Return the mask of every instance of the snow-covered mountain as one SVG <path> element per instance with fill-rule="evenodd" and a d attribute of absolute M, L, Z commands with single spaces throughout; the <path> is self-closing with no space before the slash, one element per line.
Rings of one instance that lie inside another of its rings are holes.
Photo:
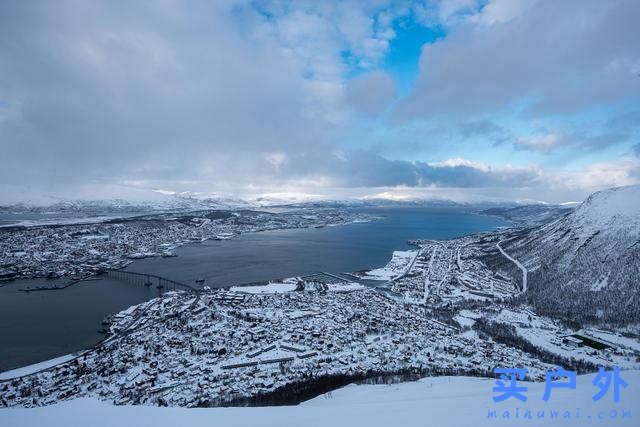
<path fill-rule="evenodd" d="M 539 308 L 550 313 L 561 314 L 568 319 L 588 321 L 601 321 L 627 323 L 640 321 L 640 184 L 609 189 L 592 194 L 574 211 L 550 223 L 516 235 L 513 239 L 503 242 L 502 247 L 529 269 L 529 299 Z"/>
<path fill-rule="evenodd" d="M 205 196 L 186 193 L 177 193 L 160 197 L 152 200 L 101 199 L 97 200 L 62 200 L 51 203 L 36 204 L 32 203 L 20 203 L 0 206 L 0 212 L 62 213 L 74 213 L 90 215 L 99 215 L 138 212 L 148 213 L 159 212 L 178 212 L 217 209 L 255 209 L 276 207 L 281 208 L 353 208 L 376 207 L 415 207 L 438 208 L 460 208 L 478 210 L 496 207 L 503 208 L 510 208 L 517 206 L 516 202 L 494 202 L 462 203 L 444 199 L 391 200 L 387 199 L 342 199 L 338 200 L 330 199 L 306 200 L 301 201 L 282 198 L 266 197 L 259 197 L 246 199 L 222 196 Z"/>
<path fill-rule="evenodd" d="M 518 225 L 523 224 L 541 224 L 549 222 L 574 210 L 574 206 L 558 205 L 551 205 L 539 204 L 531 205 L 527 205 L 511 207 L 496 207 L 483 210 L 481 213 L 488 215 L 493 215 L 502 217 Z"/>
<path fill-rule="evenodd" d="M 133 200 L 115 199 L 91 200 L 64 200 L 49 204 L 37 205 L 30 203 L 22 203 L 0 206 L 0 212 L 9 212 L 18 213 L 22 212 L 54 214 L 59 213 L 74 214 L 91 216 L 97 214 L 101 215 L 110 214 L 139 213 L 170 212 L 178 212 L 217 209 L 231 209 L 255 207 L 252 203 L 246 201 L 210 198 L 202 199 L 172 195 L 153 200 Z"/>

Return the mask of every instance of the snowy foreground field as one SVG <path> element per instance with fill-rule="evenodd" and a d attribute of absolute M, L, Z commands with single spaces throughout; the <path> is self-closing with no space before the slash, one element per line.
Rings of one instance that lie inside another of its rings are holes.
<path fill-rule="evenodd" d="M 620 401 L 613 404 L 613 386 L 599 402 L 593 403 L 592 397 L 598 389 L 592 385 L 593 375 L 578 376 L 576 390 L 553 388 L 548 402 L 542 401 L 545 383 L 521 383 L 529 388 L 527 393 L 528 401 L 524 403 L 512 398 L 497 404 L 492 401 L 494 380 L 468 377 L 444 377 L 426 378 L 419 381 L 389 385 L 350 385 L 295 406 L 240 408 L 213 408 L 209 409 L 163 408 L 144 406 L 114 406 L 109 403 L 91 399 L 76 399 L 49 406 L 29 409 L 17 408 L 0 410 L 0 426 L 135 426 L 139 427 L 190 426 L 363 426 L 373 427 L 414 426 L 545 425 L 590 425 L 637 426 L 640 407 L 640 394 L 636 391 L 640 380 L 640 371 L 622 371 L 621 375 L 629 387 L 620 390 Z M 532 419 L 524 418 L 527 410 L 531 411 Z M 538 419 L 539 411 L 544 411 L 544 418 Z M 510 418 L 504 419 L 506 410 Z"/>

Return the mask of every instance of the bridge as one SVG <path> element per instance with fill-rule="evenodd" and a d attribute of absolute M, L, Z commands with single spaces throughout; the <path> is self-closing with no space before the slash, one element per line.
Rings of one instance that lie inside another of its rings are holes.
<path fill-rule="evenodd" d="M 190 285 L 148 273 L 144 273 L 122 270 L 107 270 L 106 273 L 108 276 L 116 279 L 126 281 L 138 285 L 151 287 L 152 286 L 158 289 L 162 292 L 170 290 L 182 290 L 190 292 L 199 292 L 200 289 Z"/>

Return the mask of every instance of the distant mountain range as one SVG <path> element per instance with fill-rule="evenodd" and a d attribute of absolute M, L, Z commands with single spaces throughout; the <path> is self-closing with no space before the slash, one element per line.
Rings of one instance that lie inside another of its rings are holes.
<path fill-rule="evenodd" d="M 251 207 L 250 203 L 232 200 L 199 199 L 184 197 L 171 196 L 160 200 L 142 201 L 134 201 L 118 199 L 100 200 L 77 200 L 61 201 L 46 205 L 35 205 L 24 203 L 0 206 L 0 212 L 62 213 L 73 213 L 90 215 L 95 214 L 111 214 L 139 212 L 149 213 L 156 212 L 179 212 L 214 209 L 231 209 Z"/>
<path fill-rule="evenodd" d="M 529 271 L 529 291 L 526 296 L 540 314 L 550 314 L 569 320 L 625 324 L 632 322 L 640 322 L 640 184 L 609 189 L 592 194 L 574 211 L 544 225 L 513 233 L 512 237 L 502 243 L 502 247 L 512 256 L 520 261 Z"/>
<path fill-rule="evenodd" d="M 152 200 L 133 200 L 117 199 L 95 200 L 62 200 L 49 203 L 23 203 L 0 205 L 0 212 L 64 213 L 109 214 L 140 212 L 178 212 L 214 209 L 255 209 L 273 207 L 300 208 L 336 208 L 359 207 L 413 207 L 458 208 L 472 209 L 490 215 L 501 216 L 509 220 L 519 220 L 537 215 L 550 217 L 570 210 L 567 207 L 528 202 L 518 202 L 506 200 L 485 200 L 470 202 L 461 202 L 444 199 L 422 199 L 398 200 L 383 198 L 358 198 L 335 200 L 295 200 L 277 197 L 259 197 L 251 199 L 234 198 L 222 196 L 204 197 L 186 193 L 167 195 L 162 194 Z"/>

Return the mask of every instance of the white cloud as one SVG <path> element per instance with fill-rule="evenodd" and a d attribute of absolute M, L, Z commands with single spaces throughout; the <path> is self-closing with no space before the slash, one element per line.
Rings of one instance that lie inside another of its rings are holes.
<path fill-rule="evenodd" d="M 538 0 L 493 0 L 483 7 L 480 13 L 469 18 L 485 25 L 491 25 L 497 23 L 502 23 L 507 22 L 522 15 L 530 7 Z"/>
<path fill-rule="evenodd" d="M 636 171 L 640 171 L 640 159 L 632 157 L 627 157 L 616 161 L 595 163 L 578 170 L 570 171 L 561 171 L 550 173 L 547 180 L 551 188 L 556 189 L 582 190 L 584 192 L 590 192 L 606 188 L 640 183 L 640 176 L 635 175 Z"/>
<path fill-rule="evenodd" d="M 540 117 L 556 114 L 572 114 L 590 111 L 596 108 L 619 106 L 640 98 L 637 72 L 640 58 L 640 46 L 637 35 L 637 18 L 640 14 L 640 2 L 633 0 L 617 0 L 605 2 L 595 0 L 565 1 L 540 0 L 528 5 L 521 4 L 509 13 L 498 7 L 498 3 L 489 3 L 486 18 L 493 26 L 482 22 L 482 13 L 458 22 L 444 39 L 424 46 L 420 60 L 420 72 L 414 90 L 400 107 L 396 116 L 406 118 L 422 118 L 437 115 L 467 116 L 471 114 L 509 113 L 523 108 L 527 114 Z"/>
<path fill-rule="evenodd" d="M 566 145 L 566 144 L 571 142 L 563 135 L 555 133 L 534 136 L 518 140 L 514 142 L 514 146 L 518 149 L 526 149 L 547 152 L 560 146 Z"/>
<path fill-rule="evenodd" d="M 347 100 L 356 110 L 371 115 L 381 114 L 389 105 L 396 94 L 396 84 L 392 77 L 388 74 L 382 71 L 377 70 L 358 76 L 347 83 Z"/>
<path fill-rule="evenodd" d="M 288 162 L 288 157 L 285 153 L 277 152 L 275 153 L 271 153 L 266 155 L 265 157 L 266 161 L 272 165 L 277 170 L 278 170 Z"/>
<path fill-rule="evenodd" d="M 470 160 L 462 158 L 454 158 L 439 162 L 428 163 L 432 166 L 439 167 L 452 167 L 463 166 L 477 169 L 485 172 L 489 171 L 490 167 L 483 163 Z"/>

